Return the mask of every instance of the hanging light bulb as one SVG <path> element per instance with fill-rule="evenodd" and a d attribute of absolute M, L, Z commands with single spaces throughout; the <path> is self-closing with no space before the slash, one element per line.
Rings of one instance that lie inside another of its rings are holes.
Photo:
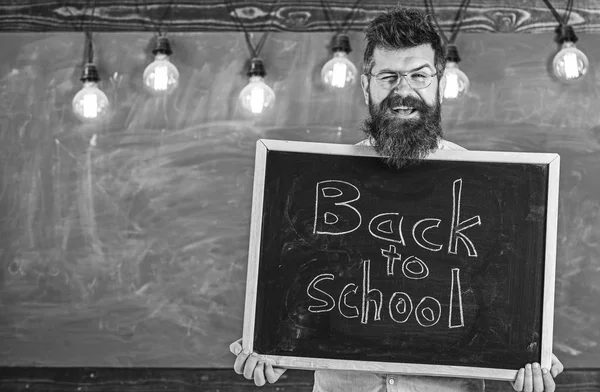
<path fill-rule="evenodd" d="M 272 107 L 275 101 L 275 93 L 269 86 L 265 84 L 263 79 L 266 74 L 263 62 L 258 58 L 253 58 L 247 73 L 250 81 L 241 91 L 238 99 L 245 112 L 255 116 L 260 115 Z"/>
<path fill-rule="evenodd" d="M 85 62 L 80 79 L 83 83 L 83 87 L 74 97 L 72 101 L 72 108 L 77 117 L 84 122 L 95 122 L 100 120 L 107 115 L 109 107 L 109 102 L 106 94 L 99 89 L 97 85 L 100 79 L 96 66 L 94 64 L 92 35 L 91 31 L 85 31 L 85 45 L 84 54 Z"/>
<path fill-rule="evenodd" d="M 73 99 L 72 104 L 73 111 L 80 120 L 84 122 L 92 122 L 97 121 L 104 117 L 108 110 L 109 106 L 109 102 L 106 94 L 99 89 L 97 85 L 99 78 L 97 70 L 93 63 L 87 63 L 84 67 L 80 80 L 83 82 L 83 88 L 77 93 Z"/>
<path fill-rule="evenodd" d="M 447 53 L 446 58 L 447 62 L 444 74 L 446 78 L 446 85 L 444 91 L 444 99 L 450 101 L 459 101 L 467 92 L 470 85 L 470 81 L 464 72 L 458 68 L 458 63 L 461 60 L 458 53 L 457 47 L 453 44 L 449 44 L 447 47 Z"/>
<path fill-rule="evenodd" d="M 155 56 L 155 60 L 145 68 L 143 75 L 144 84 L 148 91 L 155 95 L 167 95 L 174 91 L 178 85 L 179 81 L 179 72 L 175 65 L 170 61 L 169 57 L 172 53 L 171 47 L 167 38 L 161 35 L 157 39 L 157 46 L 152 52 Z"/>
<path fill-rule="evenodd" d="M 559 80 L 568 83 L 574 83 L 583 79 L 587 72 L 589 67 L 589 62 L 587 56 L 580 50 L 576 47 L 575 43 L 578 39 L 571 25 L 564 25 L 560 27 L 560 36 L 559 41 L 562 45 L 561 49 L 555 56 L 553 60 L 553 69 L 556 76 Z"/>
<path fill-rule="evenodd" d="M 334 48 L 333 49 L 333 56 L 323 67 L 321 71 L 321 77 L 323 82 L 326 86 L 341 89 L 347 88 L 347 87 L 355 83 L 357 72 L 357 67 L 349 60 L 348 55 L 351 50 L 349 37 L 343 33 L 336 36 Z"/>

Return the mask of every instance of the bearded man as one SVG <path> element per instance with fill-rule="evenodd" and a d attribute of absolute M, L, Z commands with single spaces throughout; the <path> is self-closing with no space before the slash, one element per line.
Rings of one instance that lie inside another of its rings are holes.
<path fill-rule="evenodd" d="M 386 157 L 389 165 L 399 168 L 418 162 L 437 149 L 450 149 L 463 150 L 457 145 L 442 139 L 441 118 L 441 104 L 446 80 L 443 76 L 445 67 L 445 53 L 439 36 L 426 17 L 416 10 L 400 9 L 380 16 L 372 21 L 365 31 L 367 44 L 364 54 L 361 83 L 366 104 L 368 105 L 369 114 L 361 129 L 370 137 L 359 144 L 372 145 L 379 154 Z"/>
<path fill-rule="evenodd" d="M 401 168 L 417 163 L 438 149 L 448 149 L 463 150 L 460 146 L 443 139 L 441 124 L 441 105 L 446 81 L 444 76 L 445 55 L 441 40 L 435 28 L 425 15 L 416 10 L 401 8 L 383 14 L 371 21 L 365 31 L 367 44 L 365 49 L 361 85 L 369 113 L 362 127 L 368 138 L 359 144 L 372 146 L 380 155 L 384 156 L 390 166 Z M 437 392 L 484 391 L 485 387 L 484 380 L 387 374 L 378 374 L 362 372 L 316 370 L 313 392 L 354 391 L 376 392 L 389 391 Z M 236 355 L 234 370 L 259 385 L 276 382 L 286 370 L 260 362 L 256 354 L 243 351 L 241 338 L 230 345 L 230 351 Z M 562 363 L 553 355 L 551 369 L 542 369 L 538 363 L 528 364 L 518 372 L 516 379 L 511 384 L 516 391 L 555 391 L 554 377 L 563 371 Z"/>

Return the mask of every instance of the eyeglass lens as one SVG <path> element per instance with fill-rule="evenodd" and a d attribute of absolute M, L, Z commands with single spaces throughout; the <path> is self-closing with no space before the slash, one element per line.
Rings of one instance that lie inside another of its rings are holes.
<path fill-rule="evenodd" d="M 433 76 L 429 74 L 422 72 L 419 71 L 406 74 L 402 74 L 398 72 L 384 72 L 374 75 L 380 87 L 387 89 L 391 89 L 396 87 L 400 82 L 401 78 L 404 77 L 409 85 L 413 88 L 423 88 L 428 87 L 432 80 Z"/>

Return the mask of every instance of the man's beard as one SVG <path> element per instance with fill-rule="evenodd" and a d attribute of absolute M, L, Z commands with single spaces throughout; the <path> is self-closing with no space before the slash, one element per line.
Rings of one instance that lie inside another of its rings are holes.
<path fill-rule="evenodd" d="M 393 94 L 385 98 L 378 106 L 373 104 L 369 93 L 369 115 L 365 120 L 361 128 L 371 139 L 374 149 L 381 155 L 386 157 L 387 164 L 398 169 L 421 162 L 429 153 L 436 150 L 442 137 L 441 120 L 441 105 L 437 95 L 435 104 L 430 106 L 420 99 L 411 96 L 403 97 Z M 391 109 L 398 106 L 411 107 L 419 113 L 419 118 L 404 119 L 396 117 Z"/>

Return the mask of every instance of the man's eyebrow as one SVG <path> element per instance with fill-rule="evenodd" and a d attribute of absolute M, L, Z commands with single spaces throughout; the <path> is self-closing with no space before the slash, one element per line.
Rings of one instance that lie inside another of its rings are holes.
<path fill-rule="evenodd" d="M 424 64 L 405 72 L 414 72 L 420 70 L 424 68 L 428 68 L 432 71 L 435 69 L 429 64 Z M 385 68 L 385 69 L 380 70 L 376 73 L 389 72 L 399 72 L 397 71 L 389 68 Z"/>
<path fill-rule="evenodd" d="M 424 68 L 428 68 L 433 71 L 435 69 L 429 64 L 424 64 L 420 66 L 409 71 L 410 72 L 418 71 L 419 70 Z"/>

